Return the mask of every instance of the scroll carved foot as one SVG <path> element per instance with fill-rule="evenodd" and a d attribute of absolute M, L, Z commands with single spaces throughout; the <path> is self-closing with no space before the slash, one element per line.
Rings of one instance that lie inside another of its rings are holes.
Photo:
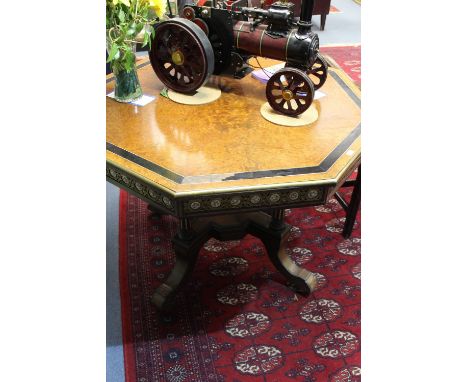
<path fill-rule="evenodd" d="M 310 294 L 316 287 L 317 282 L 313 273 L 305 269 L 298 266 L 289 256 L 286 252 L 286 246 L 287 238 L 289 235 L 289 227 L 285 227 L 282 231 L 270 234 L 270 238 L 262 237 L 261 239 L 267 250 L 270 260 L 278 271 L 284 276 L 296 292 L 306 296 Z"/>
<path fill-rule="evenodd" d="M 200 246 L 198 245 L 193 246 L 193 241 L 181 239 L 177 237 L 173 239 L 173 244 L 176 257 L 175 265 L 167 279 L 159 286 L 153 294 L 151 301 L 160 311 L 167 311 L 171 309 L 175 301 L 175 297 L 181 287 L 192 272 L 195 266 Z"/>

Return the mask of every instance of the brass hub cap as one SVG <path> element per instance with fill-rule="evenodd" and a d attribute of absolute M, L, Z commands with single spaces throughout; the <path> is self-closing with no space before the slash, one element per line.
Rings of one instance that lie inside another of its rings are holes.
<path fill-rule="evenodd" d="M 282 96 L 284 100 L 289 101 L 292 99 L 293 99 L 293 95 L 292 91 L 288 90 L 284 90 L 283 92 L 282 90 Z"/>
<path fill-rule="evenodd" d="M 184 62 L 184 57 L 182 52 L 178 50 L 174 52 L 173 52 L 171 57 L 174 64 L 178 65 L 182 65 Z"/>

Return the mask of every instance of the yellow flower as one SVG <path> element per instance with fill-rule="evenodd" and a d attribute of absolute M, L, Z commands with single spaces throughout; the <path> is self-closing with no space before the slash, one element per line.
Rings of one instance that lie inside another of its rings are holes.
<path fill-rule="evenodd" d="M 149 0 L 149 3 L 151 7 L 153 7 L 154 10 L 158 18 L 160 19 L 163 17 L 166 12 L 166 7 L 167 3 L 166 0 Z"/>

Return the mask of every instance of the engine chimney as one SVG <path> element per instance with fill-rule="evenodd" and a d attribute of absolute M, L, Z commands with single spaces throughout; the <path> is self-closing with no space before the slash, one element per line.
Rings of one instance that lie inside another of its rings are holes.
<path fill-rule="evenodd" d="M 304 35 L 309 33 L 312 27 L 312 23 L 311 21 L 314 5 L 314 0 L 302 0 L 301 3 L 301 8 L 300 19 L 298 23 L 299 27 L 298 30 L 298 34 L 300 35 Z"/>

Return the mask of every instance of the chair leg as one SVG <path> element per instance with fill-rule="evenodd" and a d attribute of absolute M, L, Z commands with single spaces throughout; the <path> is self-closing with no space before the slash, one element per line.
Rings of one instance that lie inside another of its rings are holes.
<path fill-rule="evenodd" d="M 327 14 L 321 14 L 320 25 L 320 30 L 323 31 L 325 26 Z"/>
<path fill-rule="evenodd" d="M 361 166 L 359 166 L 355 184 L 353 190 L 350 203 L 347 210 L 345 223 L 342 234 L 345 238 L 349 238 L 352 232 L 358 211 L 360 206 L 361 192 Z"/>

